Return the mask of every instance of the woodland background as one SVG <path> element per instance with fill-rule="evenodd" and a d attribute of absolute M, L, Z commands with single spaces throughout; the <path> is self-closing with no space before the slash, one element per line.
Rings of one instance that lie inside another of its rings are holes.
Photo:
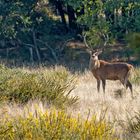
<path fill-rule="evenodd" d="M 90 46 L 94 49 L 99 48 L 105 48 L 102 57 L 105 59 L 115 61 L 128 61 L 134 64 L 138 64 L 139 59 L 140 47 L 140 1 L 138 0 L 69 0 L 1 0 L 0 2 L 0 53 L 1 61 L 5 61 L 9 63 L 7 64 L 21 65 L 24 63 L 28 64 L 34 63 L 38 64 L 43 63 L 47 66 L 57 64 L 62 64 L 75 67 L 80 63 L 80 69 L 87 66 L 87 60 L 89 57 L 85 50 L 83 40 L 83 34 L 87 33 L 87 41 Z"/>

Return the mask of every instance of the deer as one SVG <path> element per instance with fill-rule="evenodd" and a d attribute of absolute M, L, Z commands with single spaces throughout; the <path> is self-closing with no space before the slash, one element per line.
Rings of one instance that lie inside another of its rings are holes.
<path fill-rule="evenodd" d="M 97 87 L 98 93 L 100 90 L 100 84 L 102 81 L 102 85 L 103 91 L 105 94 L 106 80 L 112 80 L 114 81 L 119 80 L 123 85 L 126 89 L 129 88 L 131 92 L 131 96 L 133 99 L 133 90 L 132 85 L 129 80 L 128 78 L 129 78 L 131 72 L 134 67 L 130 64 L 123 62 L 108 62 L 104 60 L 101 60 L 97 57 L 104 51 L 102 50 L 94 50 L 89 47 L 86 41 L 86 36 L 84 36 L 84 40 L 85 46 L 90 55 L 89 66 L 89 70 L 91 71 L 97 82 Z"/>

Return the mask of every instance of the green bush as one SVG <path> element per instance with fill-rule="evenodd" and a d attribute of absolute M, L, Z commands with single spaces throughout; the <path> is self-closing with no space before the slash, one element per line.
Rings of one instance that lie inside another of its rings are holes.
<path fill-rule="evenodd" d="M 132 33 L 128 35 L 127 34 L 127 39 L 128 45 L 133 51 L 137 56 L 139 58 L 140 58 L 140 54 L 139 56 L 140 50 L 140 33 Z"/>
<path fill-rule="evenodd" d="M 78 98 L 76 97 L 70 97 L 70 92 L 74 89 L 75 85 L 75 79 L 65 68 L 61 68 L 46 70 L 30 71 L 19 69 L 9 69 L 3 66 L 0 70 L 1 75 L 0 78 L 0 95 L 1 100 L 4 100 L 13 101 L 17 103 L 26 103 L 30 100 L 34 100 L 38 99 L 39 100 L 46 101 L 51 104 L 56 105 L 61 107 L 66 105 L 70 105 L 76 102 Z"/>
<path fill-rule="evenodd" d="M 25 118 L 20 117 L 12 118 L 8 118 L 8 117 L 0 121 L 0 139 L 7 140 L 12 140 L 10 139 L 16 140 L 20 140 L 18 139 L 25 140 L 53 140 L 51 139 L 58 140 L 62 140 L 60 139 L 67 140 L 116 140 L 118 139 L 114 136 L 112 127 L 103 120 L 97 121 L 95 116 L 90 120 L 82 121 L 80 117 L 77 118 L 77 119 L 70 116 L 61 111 L 57 112 L 57 114 L 55 110 L 54 111 L 50 111 L 50 113 L 46 112 L 45 114 L 40 113 L 35 118 L 32 114 Z"/>

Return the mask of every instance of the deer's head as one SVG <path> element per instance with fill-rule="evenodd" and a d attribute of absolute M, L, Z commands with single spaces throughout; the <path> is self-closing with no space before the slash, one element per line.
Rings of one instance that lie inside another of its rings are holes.
<path fill-rule="evenodd" d="M 87 51 L 90 55 L 90 58 L 93 60 L 98 60 L 98 56 L 102 53 L 102 50 L 92 50 L 88 48 L 87 47 Z"/>
<path fill-rule="evenodd" d="M 94 50 L 90 47 L 89 46 L 87 43 L 86 38 L 86 33 L 84 36 L 84 41 L 86 48 L 87 52 L 91 55 L 89 56 L 94 60 L 98 60 L 98 54 L 99 56 L 102 52 L 103 51 L 98 49 Z"/>
<path fill-rule="evenodd" d="M 91 56 L 93 60 L 98 60 L 98 56 L 102 53 L 102 50 L 97 50 L 99 51 L 94 52 L 96 51 L 93 52 L 93 50 L 90 54 L 90 56 Z"/>

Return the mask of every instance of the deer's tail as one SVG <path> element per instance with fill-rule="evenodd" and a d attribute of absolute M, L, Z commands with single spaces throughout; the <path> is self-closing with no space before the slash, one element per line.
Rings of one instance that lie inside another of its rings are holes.
<path fill-rule="evenodd" d="M 136 72 L 133 66 L 131 65 L 129 65 L 128 78 L 129 76 L 131 80 L 132 79 L 134 75 L 135 72 L 136 74 Z"/>
<path fill-rule="evenodd" d="M 125 76 L 124 82 L 125 84 L 126 86 L 126 84 L 128 80 L 128 79 L 132 79 L 133 77 L 131 76 L 133 76 L 132 72 L 133 74 L 135 70 L 133 66 L 129 64 L 128 66 L 128 70 Z"/>

